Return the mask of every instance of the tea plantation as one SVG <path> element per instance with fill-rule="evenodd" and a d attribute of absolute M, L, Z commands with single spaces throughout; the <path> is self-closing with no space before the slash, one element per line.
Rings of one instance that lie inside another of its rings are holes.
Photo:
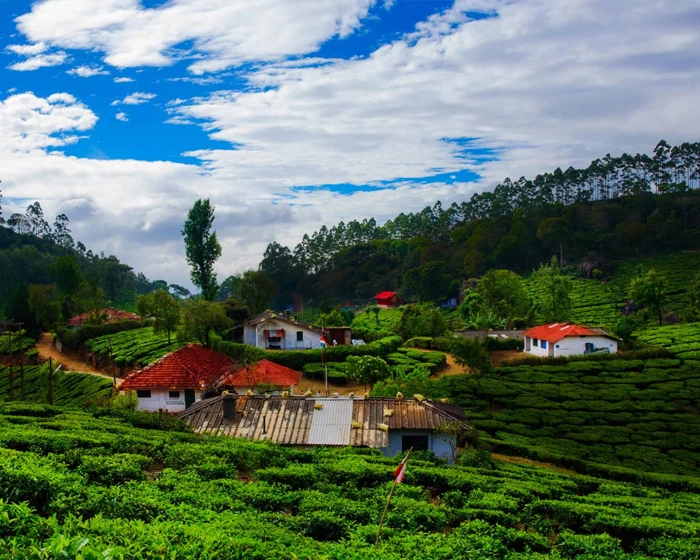
<path fill-rule="evenodd" d="M 74 558 L 79 559 L 357 559 L 396 560 L 408 558 L 541 559 L 547 558 L 692 559 L 700 548 L 700 479 L 680 476 L 648 477 L 636 484 L 586 476 L 572 476 L 539 468 L 491 461 L 487 455 L 469 454 L 466 462 L 477 466 L 448 467 L 422 456 L 410 460 L 405 483 L 398 486 L 378 550 L 373 547 L 378 523 L 398 459 L 386 458 L 374 449 L 301 449 L 222 438 L 203 438 L 181 431 L 178 423 L 164 417 L 100 410 L 85 412 L 41 405 L 0 405 L 0 557 L 16 559 Z"/>
<path fill-rule="evenodd" d="M 609 356 L 605 359 L 582 359 L 578 361 L 550 360 L 548 365 L 531 365 L 524 363 L 499 368 L 480 379 L 481 388 L 474 377 L 456 376 L 448 380 L 453 400 L 465 408 L 471 421 L 482 433 L 481 441 L 499 452 L 530 457 L 573 467 L 580 472 L 618 472 L 618 468 L 635 471 L 692 474 L 700 473 L 700 362 L 664 356 L 662 352 L 656 352 L 657 357 L 645 359 L 628 359 Z"/>
<path fill-rule="evenodd" d="M 111 350 L 116 365 L 123 366 L 134 364 L 144 366 L 156 361 L 164 355 L 179 348 L 183 345 L 177 342 L 173 335 L 172 342 L 168 345 L 168 339 L 166 334 L 155 335 L 151 326 L 139 329 L 122 331 L 116 334 L 106 335 L 86 340 L 85 343 L 94 353 L 108 356 Z M 110 349 L 110 340 L 112 344 Z"/>
<path fill-rule="evenodd" d="M 663 326 L 657 326 L 649 328 L 644 331 L 635 334 L 637 339 L 648 344 L 656 346 L 662 346 L 668 349 L 678 357 L 689 360 L 700 360 L 700 323 L 687 323 L 682 324 Z"/>
<path fill-rule="evenodd" d="M 55 405 L 80 407 L 90 400 L 94 400 L 111 395 L 112 389 L 112 380 L 87 374 L 72 372 L 66 373 L 59 371 L 54 373 L 53 380 L 53 401 Z M 24 370 L 25 392 L 25 400 L 34 403 L 49 403 L 49 390 L 48 367 L 44 366 L 25 366 Z M 0 365 L 0 401 L 10 401 L 10 390 L 9 369 Z M 14 401 L 20 400 L 21 390 L 20 368 L 16 365 L 13 369 L 14 379 Z"/>

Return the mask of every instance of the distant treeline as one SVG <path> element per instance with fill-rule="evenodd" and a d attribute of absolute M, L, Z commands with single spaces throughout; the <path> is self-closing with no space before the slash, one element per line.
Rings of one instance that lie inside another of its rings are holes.
<path fill-rule="evenodd" d="M 700 194 L 695 190 L 700 184 L 700 142 L 671 146 L 661 140 L 651 156 L 645 154 L 610 156 L 595 160 L 586 169 L 558 169 L 531 179 L 505 180 L 491 191 L 472 195 L 471 199 L 444 209 L 440 202 L 417 213 L 401 214 L 380 227 L 373 218 L 334 225 L 306 236 L 293 250 L 276 242 L 269 244 L 259 266 L 280 288 L 275 304 L 279 307 L 300 299 L 313 300 L 369 298 L 381 290 L 398 289 L 405 299 L 435 300 L 456 295 L 464 279 L 482 274 L 490 268 L 506 268 L 525 273 L 555 254 L 572 263 L 588 256 L 601 262 L 638 255 L 700 246 Z"/>

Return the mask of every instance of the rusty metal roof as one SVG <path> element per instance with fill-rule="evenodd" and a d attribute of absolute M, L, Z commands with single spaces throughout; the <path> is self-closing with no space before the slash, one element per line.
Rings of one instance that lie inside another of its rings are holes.
<path fill-rule="evenodd" d="M 254 440 L 269 440 L 286 445 L 348 445 L 378 448 L 388 446 L 388 432 L 378 428 L 378 424 L 387 424 L 390 430 L 432 430 L 447 422 L 467 422 L 460 408 L 428 400 L 377 398 L 321 398 L 289 397 L 255 395 L 251 397 L 241 396 L 236 397 L 236 415 L 230 419 L 223 418 L 223 396 L 216 397 L 198 402 L 179 415 L 197 433 L 205 432 Z M 316 403 L 323 404 L 323 409 L 315 409 Z"/>

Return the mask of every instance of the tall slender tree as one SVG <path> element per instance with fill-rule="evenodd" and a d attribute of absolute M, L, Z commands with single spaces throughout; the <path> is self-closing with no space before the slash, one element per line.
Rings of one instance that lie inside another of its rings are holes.
<path fill-rule="evenodd" d="M 198 199 L 190 210 L 182 232 L 185 242 L 187 263 L 191 266 L 191 278 L 193 283 L 201 289 L 203 297 L 209 301 L 213 301 L 216 297 L 218 287 L 216 279 L 216 274 L 213 269 L 214 264 L 221 255 L 221 247 L 217 239 L 216 232 L 211 231 L 212 226 L 215 218 L 214 213 L 215 208 L 211 205 L 209 199 Z"/>

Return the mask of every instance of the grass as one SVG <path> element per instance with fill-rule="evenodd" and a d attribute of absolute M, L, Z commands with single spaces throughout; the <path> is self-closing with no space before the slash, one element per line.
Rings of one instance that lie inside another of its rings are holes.
<path fill-rule="evenodd" d="M 166 354 L 179 348 L 183 345 L 177 342 L 173 335 L 170 345 L 166 334 L 156 335 L 151 327 L 124 331 L 87 340 L 85 343 L 93 352 L 106 356 L 112 352 L 115 364 L 120 366 L 125 365 L 137 364 L 141 366 L 147 365 L 156 361 Z"/>

